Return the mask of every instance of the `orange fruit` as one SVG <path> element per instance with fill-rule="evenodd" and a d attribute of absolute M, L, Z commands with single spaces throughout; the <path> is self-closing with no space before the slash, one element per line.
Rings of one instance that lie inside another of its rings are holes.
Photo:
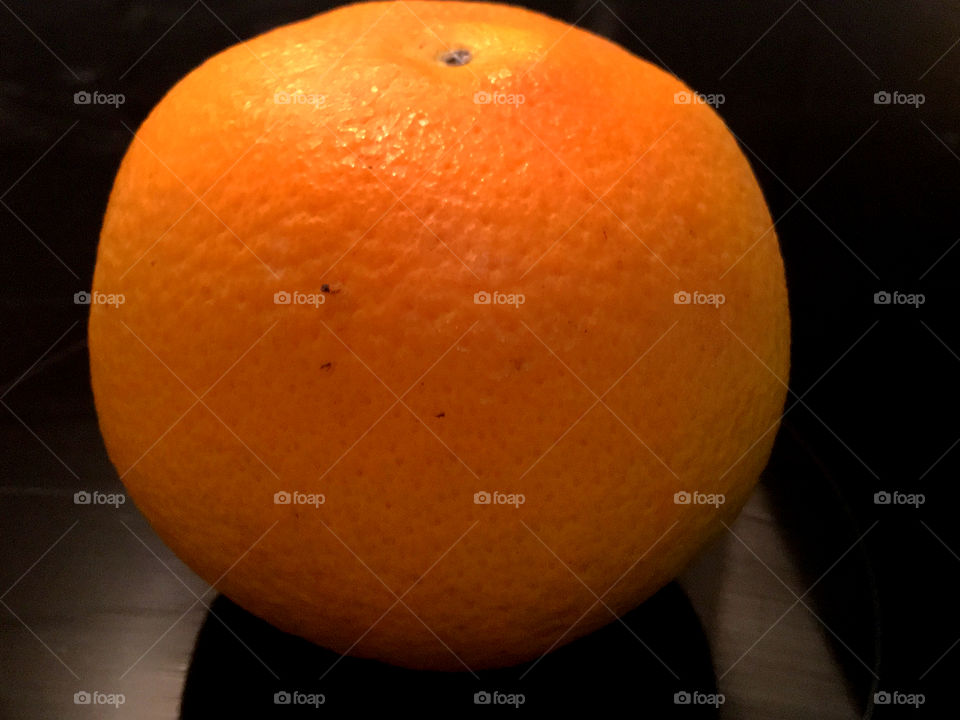
<path fill-rule="evenodd" d="M 338 651 L 415 668 L 474 669 L 519 663 L 596 629 L 637 605 L 676 575 L 704 542 L 740 509 L 767 460 L 785 396 L 790 326 L 782 262 L 764 199 L 747 162 L 719 117 L 675 78 L 595 35 L 523 9 L 482 3 L 408 2 L 352 5 L 270 32 L 218 54 L 178 83 L 144 121 L 121 164 L 105 217 L 94 278 L 89 337 L 93 388 L 106 446 L 131 496 L 163 540 L 203 578 L 243 607 L 277 626 Z"/>

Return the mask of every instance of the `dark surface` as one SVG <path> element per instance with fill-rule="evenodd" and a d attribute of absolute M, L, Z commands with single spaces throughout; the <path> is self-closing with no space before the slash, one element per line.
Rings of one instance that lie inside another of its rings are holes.
<path fill-rule="evenodd" d="M 720 113 L 743 144 L 775 217 L 787 270 L 793 320 L 793 364 L 787 417 L 797 434 L 773 458 L 778 518 L 813 582 L 854 539 L 868 569 L 828 575 L 852 583 L 848 590 L 815 587 L 816 609 L 839 636 L 831 641 L 865 713 L 873 689 L 926 693 L 926 705 L 909 716 L 956 714 L 956 699 L 940 688 L 955 676 L 960 652 L 956 581 L 960 568 L 952 486 L 956 481 L 958 348 L 954 303 L 960 230 L 960 3 L 875 3 L 663 1 L 529 4 L 607 36 L 672 71 L 700 92 L 725 94 Z M 134 508 L 79 508 L 70 501 L 76 489 L 120 489 L 96 430 L 85 362 L 85 307 L 73 305 L 73 293 L 90 287 L 97 236 L 113 176 L 135 128 L 171 85 L 211 54 L 243 38 L 323 9 L 324 3 L 42 2 L 2 0 L 0 11 L 0 235 L 3 239 L 2 326 L 0 449 L 0 546 L 4 559 L 0 573 L 0 717 L 93 716 L 92 709 L 73 706 L 72 693 L 85 687 L 128 694 L 118 717 L 169 717 L 169 694 L 178 694 L 204 604 L 197 604 L 121 682 L 122 673 L 207 589 L 163 549 Z M 187 710 L 204 707 L 204 683 L 215 689 L 218 675 L 208 668 L 242 658 L 208 622 L 190 676 Z M 612 643 L 591 682 L 614 681 L 650 659 Z M 690 650 L 690 672 L 702 673 L 703 645 L 682 603 L 668 603 L 691 630 L 673 641 Z M 874 505 L 875 491 L 924 492 L 928 502 L 919 509 Z M 76 106 L 72 94 L 83 89 L 125 93 L 122 106 Z M 804 494 L 811 470 L 791 472 L 801 447 L 834 495 Z M 359 666 L 350 677 L 371 695 L 381 696 L 395 681 Z M 873 304 L 877 290 L 925 294 L 920 309 Z M 874 105 L 877 90 L 925 93 L 921 107 Z M 274 651 L 288 644 L 227 606 L 222 610 Z M 636 615 L 641 627 L 657 630 L 664 606 L 652 603 Z M 802 694 L 802 677 L 757 692 Z M 880 706 L 874 717 L 901 717 L 905 708 Z M 845 645 L 877 670 L 866 673 Z M 185 580 L 180 583 L 147 548 Z"/>
<path fill-rule="evenodd" d="M 449 717 L 516 711 L 514 707 L 473 706 L 474 693 L 495 690 L 508 694 L 523 694 L 523 711 L 556 715 L 569 711 L 581 713 L 654 712 L 661 716 L 675 709 L 673 693 L 695 687 L 706 693 L 717 693 L 706 643 L 694 612 L 680 589 L 673 583 L 623 619 L 629 630 L 615 622 L 550 654 L 537 663 L 489 671 L 445 673 L 404 670 L 377 662 L 340 656 L 294 637 L 283 634 L 221 597 L 213 605 L 218 618 L 208 618 L 199 634 L 184 691 L 181 716 L 185 720 L 252 710 L 258 717 L 275 711 L 274 694 L 283 691 L 323 694 L 323 712 L 344 716 L 350 713 L 424 712 Z M 660 658 L 684 679 L 674 679 L 652 654 L 644 650 L 631 634 L 638 636 L 660 653 Z M 715 708 L 697 709 L 696 717 L 716 717 Z M 233 633 L 242 636 L 251 653 L 240 645 Z M 230 692 L 239 685 L 245 689 L 242 695 Z M 303 712 L 307 717 L 316 710 L 309 706 Z M 264 669 L 265 662 L 278 677 Z"/>

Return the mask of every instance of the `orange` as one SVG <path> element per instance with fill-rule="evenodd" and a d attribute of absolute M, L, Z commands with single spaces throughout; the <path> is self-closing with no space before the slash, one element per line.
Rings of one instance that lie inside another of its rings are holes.
<path fill-rule="evenodd" d="M 163 540 L 203 578 L 242 606 L 280 628 L 341 652 L 415 668 L 476 669 L 526 661 L 614 620 L 666 584 L 741 507 L 768 458 L 785 396 L 790 328 L 784 274 L 771 219 L 750 167 L 718 115 L 678 80 L 602 38 L 532 12 L 501 5 L 449 2 L 355 4 L 265 34 L 211 58 L 176 85 L 142 124 L 122 163 L 107 208 L 95 271 L 89 333 L 92 379 L 105 444 L 131 496 Z"/>

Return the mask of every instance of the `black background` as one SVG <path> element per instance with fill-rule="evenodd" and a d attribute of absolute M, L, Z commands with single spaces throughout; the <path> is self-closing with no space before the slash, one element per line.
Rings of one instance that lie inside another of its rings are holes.
<path fill-rule="evenodd" d="M 952 497 L 959 430 L 955 412 L 960 362 L 954 299 L 960 229 L 960 2 L 691 1 L 523 3 L 610 38 L 671 71 L 700 92 L 725 94 L 720 113 L 740 141 L 770 204 L 786 265 L 793 322 L 792 393 L 787 403 L 791 448 L 801 447 L 832 485 L 853 539 L 872 527 L 862 544 L 880 606 L 846 606 L 843 596 L 824 599 L 829 613 L 869 619 L 872 663 L 880 685 L 850 675 L 870 714 L 868 697 L 876 687 L 927 693 L 927 705 L 914 716 L 957 704 L 941 686 L 954 677 L 960 655 L 956 579 L 960 574 L 959 541 Z M 73 304 L 73 293 L 90 287 L 99 228 L 114 174 L 135 129 L 172 84 L 213 53 L 270 28 L 322 11 L 328 4 L 301 2 L 38 2 L 3 0 L 0 4 L 0 228 L 3 267 L 0 291 L 3 352 L 0 364 L 4 409 L 0 409 L 2 486 L 3 588 L 14 582 L 44 548 L 24 500 L 41 476 L 62 476 L 64 488 L 85 476 L 109 471 L 100 439 L 66 431 L 65 419 L 93 417 L 84 339 L 86 307 Z M 794 486 L 788 496 L 804 513 L 792 516 L 798 535 L 825 536 L 827 511 Z M 875 491 L 924 492 L 927 504 L 918 509 L 874 505 Z M 74 92 L 93 88 L 126 95 L 121 107 L 74 105 Z M 886 290 L 925 295 L 920 308 L 875 305 L 874 293 Z M 875 92 L 924 93 L 920 107 L 874 104 Z M 634 683 L 615 671 L 625 660 L 611 648 L 611 663 L 583 682 Z M 384 677 L 360 664 L 349 676 L 354 682 L 411 683 Z M 640 610 L 637 622 L 655 627 L 663 594 Z M 773 461 L 788 470 L 793 460 L 781 435 Z M 187 696 L 200 709 L 203 684 L 192 673 Z M 25 667 L 28 677 L 61 672 L 53 663 Z M 875 717 L 894 717 L 905 710 L 877 707 Z M 28 632 L 8 617 L 3 633 Z M 16 691 L 7 677 L 0 680 L 3 696 Z M 258 622 L 238 617 L 255 637 Z"/>

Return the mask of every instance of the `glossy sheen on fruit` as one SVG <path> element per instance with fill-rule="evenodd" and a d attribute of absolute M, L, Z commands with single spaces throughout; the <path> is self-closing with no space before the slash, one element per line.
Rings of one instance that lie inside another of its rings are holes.
<path fill-rule="evenodd" d="M 690 98 L 680 81 L 599 37 L 528 11 L 477 2 L 357 4 L 276 30 L 216 55 L 175 86 L 141 126 L 120 168 L 105 217 L 93 291 L 125 296 L 123 305 L 92 304 L 89 334 L 93 387 L 106 446 L 132 497 L 160 535 L 196 572 L 242 606 L 276 625 L 339 651 L 418 668 L 474 669 L 528 660 L 613 620 L 668 582 L 741 506 L 768 458 L 785 395 L 790 331 L 784 275 L 771 219 L 747 162 L 714 110 Z M 724 505 L 675 503 L 677 491 L 725 494 Z M 523 494 L 523 505 L 476 504 L 475 492 Z M 323 504 L 275 504 L 275 492 L 323 495 Z M 478 291 L 523 303 L 475 303 Z M 467 64 L 445 63 L 445 52 L 469 50 Z M 674 301 L 677 292 L 698 293 L 688 305 Z"/>

